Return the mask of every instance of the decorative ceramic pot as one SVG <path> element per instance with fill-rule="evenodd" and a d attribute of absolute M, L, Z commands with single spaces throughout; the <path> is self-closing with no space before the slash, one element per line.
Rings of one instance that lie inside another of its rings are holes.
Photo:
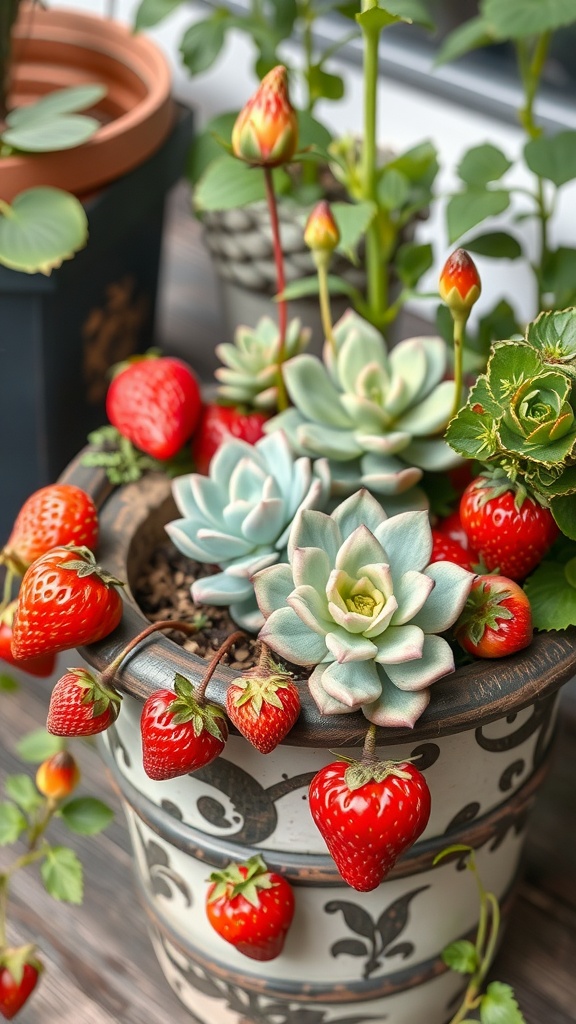
<path fill-rule="evenodd" d="M 312 776 L 338 752 L 357 755 L 367 727 L 362 715 L 321 717 L 302 684 L 303 713 L 284 743 L 263 757 L 240 736 L 231 734 L 222 757 L 195 774 L 165 782 L 150 782 L 142 770 L 139 728 L 141 701 L 158 687 L 171 687 L 176 670 L 198 682 L 205 664 L 158 633 L 136 650 L 119 673 L 117 683 L 125 695 L 119 720 L 101 739 L 101 749 L 122 794 L 134 849 L 136 875 L 158 957 L 168 980 L 197 1023 L 218 1024 L 443 1024 L 453 1015 L 464 979 L 446 969 L 439 953 L 449 942 L 474 935 L 478 912 L 476 884 L 460 862 L 451 860 L 433 868 L 433 857 L 451 843 L 473 846 L 485 886 L 496 893 L 506 913 L 511 901 L 528 814 L 544 774 L 553 733 L 557 692 L 576 667 L 576 630 L 536 636 L 529 649 L 498 663 L 475 663 L 434 684 L 431 703 L 414 729 L 378 730 L 377 749 L 383 756 L 412 757 L 425 774 L 432 794 L 432 817 L 425 833 L 376 890 L 362 895 L 343 883 L 309 814 L 306 795 Z M 164 534 L 163 524 L 175 514 L 168 482 L 158 474 L 112 492 L 102 473 L 82 467 L 77 460 L 64 476 L 90 492 L 101 509 L 100 561 L 127 582 L 123 623 L 109 638 L 80 652 L 92 666 L 102 669 L 146 623 L 129 587 Z M 213 932 L 206 920 L 204 902 L 210 870 L 257 853 L 262 853 L 270 869 L 284 874 L 295 887 L 296 915 L 281 957 L 263 964 L 245 958 Z M 220 666 L 209 686 L 209 698 L 221 706 L 233 672 Z"/>

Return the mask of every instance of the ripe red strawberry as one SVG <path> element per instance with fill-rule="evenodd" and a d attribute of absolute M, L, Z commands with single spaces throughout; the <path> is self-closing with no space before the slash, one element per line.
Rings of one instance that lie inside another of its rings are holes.
<path fill-rule="evenodd" d="M 242 864 L 230 864 L 225 870 L 212 873 L 210 877 L 211 884 L 206 897 L 206 911 L 209 922 L 219 935 L 246 956 L 259 961 L 272 960 L 280 954 L 283 948 L 286 936 L 294 915 L 295 903 L 292 889 L 286 878 L 269 871 L 261 856 L 255 855 Z"/>
<path fill-rule="evenodd" d="M 83 668 L 72 668 L 59 679 L 52 690 L 46 726 L 48 733 L 61 736 L 87 736 L 94 735 L 106 730 L 116 719 L 120 711 L 121 697 L 115 691 L 101 684 L 92 672 Z"/>
<path fill-rule="evenodd" d="M 472 585 L 465 607 L 454 627 L 454 633 L 459 644 L 469 653 L 481 658 L 496 658 L 503 657 L 521 650 L 530 644 L 533 632 L 530 602 L 526 594 L 518 584 L 503 576 L 484 575 L 476 578 Z"/>
<path fill-rule="evenodd" d="M 41 794 L 52 800 L 60 800 L 69 796 L 76 787 L 80 779 L 80 773 L 77 763 L 71 754 L 66 749 L 57 752 L 40 764 L 36 774 L 36 785 Z"/>
<path fill-rule="evenodd" d="M 211 459 L 219 446 L 231 436 L 244 440 L 253 445 L 263 436 L 263 425 L 269 417 L 260 411 L 243 412 L 236 407 L 213 404 L 206 404 L 203 409 L 199 424 L 194 434 L 192 446 L 192 453 L 197 472 L 207 475 Z"/>
<path fill-rule="evenodd" d="M 80 488 L 71 484 L 52 484 L 37 490 L 23 504 L 14 523 L 10 536 L 1 554 L 1 561 L 9 566 L 14 573 L 22 575 L 31 563 L 52 548 L 63 545 L 74 544 L 95 550 L 98 542 L 98 513 L 92 498 Z"/>
<path fill-rule="evenodd" d="M 508 481 L 480 474 L 465 490 L 460 503 L 460 517 L 471 546 L 489 571 L 495 571 L 513 580 L 523 580 L 540 562 L 560 532 L 550 511 Z"/>
<path fill-rule="evenodd" d="M 53 549 L 36 560 L 27 570 L 21 583 L 13 625 L 12 652 L 15 658 L 22 659 L 69 649 L 100 640 L 115 629 L 122 617 L 122 600 L 116 587 L 123 584 L 95 562 L 94 554 L 85 547 L 61 546 Z"/>
<path fill-rule="evenodd" d="M 300 698 L 298 689 L 289 674 L 281 672 L 266 652 L 258 666 L 248 671 L 229 686 L 226 695 L 226 709 L 228 716 L 239 731 L 243 735 L 263 754 L 271 752 L 291 729 L 300 713 Z"/>
<path fill-rule="evenodd" d="M 11 647 L 13 634 L 12 627 L 16 605 L 16 601 L 12 601 L 0 615 L 0 659 L 32 675 L 44 678 L 49 676 L 53 673 L 55 666 L 55 654 L 41 655 L 35 658 L 19 660 L 14 657 Z"/>
<path fill-rule="evenodd" d="M 338 870 L 346 882 L 358 891 L 367 892 L 377 887 L 395 864 L 397 857 L 410 847 L 423 832 L 428 822 L 431 805 L 430 794 L 425 778 L 417 768 L 409 762 L 374 761 L 359 762 L 335 761 L 322 768 L 311 781 L 309 800 L 312 817 L 323 836 Z"/>
<path fill-rule="evenodd" d="M 430 562 L 449 561 L 470 570 L 472 569 L 472 553 L 463 547 L 449 536 L 438 529 L 434 528 L 432 530 L 433 547 Z"/>
<path fill-rule="evenodd" d="M 153 357 L 147 356 L 128 363 L 113 379 L 108 389 L 106 400 L 106 411 L 110 423 L 137 448 L 156 459 L 165 460 L 173 458 L 191 436 L 198 422 L 201 411 L 201 400 L 199 383 L 191 368 L 181 360 L 169 356 Z"/>
<path fill-rule="evenodd" d="M 7 1020 L 13 1019 L 26 1003 L 36 986 L 42 969 L 40 962 L 34 958 L 23 963 L 20 960 L 17 964 L 19 950 L 7 950 L 5 954 L 0 954 L 0 1015 Z"/>
<path fill-rule="evenodd" d="M 141 717 L 141 732 L 144 770 L 150 779 L 159 780 L 174 778 L 194 771 L 208 764 L 223 751 L 228 734 L 227 724 L 223 712 L 216 706 L 198 700 L 192 684 L 184 677 L 176 673 L 173 690 L 161 689 L 152 694 L 145 702 Z"/>

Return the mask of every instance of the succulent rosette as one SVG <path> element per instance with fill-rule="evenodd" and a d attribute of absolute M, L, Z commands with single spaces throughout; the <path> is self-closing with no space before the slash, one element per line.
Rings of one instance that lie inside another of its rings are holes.
<path fill-rule="evenodd" d="M 278 355 L 280 348 L 279 326 L 269 316 L 263 316 L 254 327 L 240 326 L 235 330 L 234 343 L 222 343 L 216 346 L 215 352 L 224 365 L 215 370 L 215 377 L 220 383 L 218 390 L 219 396 L 225 401 L 236 405 L 252 407 L 266 411 L 276 409 L 278 396 Z M 286 358 L 290 358 L 300 353 L 308 346 L 311 330 L 303 327 L 297 318 L 288 323 L 285 340 Z"/>
<path fill-rule="evenodd" d="M 191 587 L 194 602 L 229 606 L 232 617 L 244 628 L 256 631 L 263 620 L 256 605 L 251 577 L 259 569 L 285 559 L 289 529 L 299 509 L 324 507 L 330 491 L 330 479 L 327 461 L 320 458 L 313 463 L 306 457 L 295 458 L 284 435 L 280 432 L 251 445 L 237 438 L 226 441 L 218 450 L 211 462 L 208 476 L 196 473 L 181 476 L 172 481 L 173 496 L 182 517 L 167 524 L 166 529 L 177 548 L 187 556 L 199 562 L 219 566 L 222 571 L 196 580 Z"/>
<path fill-rule="evenodd" d="M 455 622 L 464 606 L 475 575 L 449 561 L 430 564 L 432 538 L 428 515 L 422 511 L 405 512 L 388 518 L 376 498 L 363 488 L 343 501 L 330 515 L 320 511 L 301 510 L 290 532 L 288 562 L 259 570 L 253 581 L 258 604 L 266 621 L 258 637 L 281 657 L 301 666 L 315 666 L 309 680 L 310 691 L 322 714 L 348 713 L 360 708 L 368 720 L 382 726 L 412 726 L 428 705 L 430 684 L 454 670 L 453 654 L 447 641 L 440 635 Z"/>
<path fill-rule="evenodd" d="M 478 378 L 465 405 L 451 422 L 446 433 L 447 440 L 457 453 L 497 467 L 514 483 L 521 484 L 543 504 L 549 507 L 563 532 L 576 540 L 576 388 L 575 317 L 563 311 L 542 314 L 528 329 L 524 340 L 504 341 L 494 345 L 485 373 Z"/>
<path fill-rule="evenodd" d="M 332 345 L 324 345 L 323 361 L 305 353 L 290 360 L 283 366 L 284 379 L 293 407 L 282 412 L 267 423 L 265 431 L 284 430 L 296 452 L 314 457 L 324 455 L 330 460 L 334 494 L 349 494 L 362 485 L 380 495 L 391 497 L 405 494 L 419 482 L 425 470 L 443 471 L 459 463 L 442 436 L 450 415 L 454 394 L 454 383 L 443 379 L 447 369 L 447 347 L 440 337 L 416 337 L 402 341 L 388 354 L 382 334 L 350 309 L 334 327 L 335 352 Z M 422 506 L 421 496 L 416 495 L 406 504 Z"/>

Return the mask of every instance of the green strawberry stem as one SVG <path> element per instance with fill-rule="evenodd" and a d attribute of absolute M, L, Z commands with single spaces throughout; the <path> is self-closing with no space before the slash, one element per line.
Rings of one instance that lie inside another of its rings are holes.
<path fill-rule="evenodd" d="M 333 328 L 330 299 L 330 293 L 328 283 L 328 271 L 331 259 L 331 253 L 324 250 L 317 250 L 312 253 L 317 270 L 318 278 L 320 311 L 323 330 L 326 339 L 329 343 L 334 357 L 336 354 L 336 343 L 333 332 Z"/>
<path fill-rule="evenodd" d="M 285 287 L 284 261 L 280 235 L 277 205 L 271 168 L 263 166 L 267 202 L 270 215 L 277 280 L 277 292 L 283 294 Z M 286 357 L 287 303 L 282 297 L 278 302 L 279 341 L 278 354 L 277 383 L 278 394 L 277 408 L 279 412 L 286 410 L 290 406 L 283 377 L 282 367 Z"/>
<path fill-rule="evenodd" d="M 463 360 L 464 330 L 469 314 L 456 314 L 452 311 L 453 319 L 454 366 L 454 401 L 450 417 L 451 420 L 458 412 L 461 404 L 463 385 Z"/>
<path fill-rule="evenodd" d="M 248 636 L 245 632 L 238 630 L 229 635 L 222 643 L 215 653 L 210 661 L 200 684 L 195 690 L 196 699 L 202 702 L 207 687 L 221 659 L 234 644 Z"/>

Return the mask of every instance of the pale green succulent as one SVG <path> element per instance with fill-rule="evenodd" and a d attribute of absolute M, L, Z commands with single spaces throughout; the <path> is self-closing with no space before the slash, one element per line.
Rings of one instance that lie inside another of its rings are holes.
<path fill-rule="evenodd" d="M 216 346 L 216 354 L 224 365 L 215 371 L 215 376 L 221 383 L 218 389 L 219 396 L 225 401 L 236 405 L 252 407 L 265 411 L 277 408 L 277 387 L 279 336 L 279 326 L 269 317 L 265 316 L 260 319 L 255 327 L 240 326 L 236 329 L 233 344 L 223 343 Z M 285 342 L 286 359 L 299 354 L 308 346 L 311 331 L 307 328 L 302 328 L 299 319 L 294 319 L 288 324 Z"/>
<path fill-rule="evenodd" d="M 209 476 L 195 473 L 177 477 L 172 485 L 174 499 L 183 517 L 166 524 L 166 530 L 179 550 L 196 561 L 219 566 L 222 571 L 196 580 L 192 586 L 192 596 L 195 602 L 229 606 L 232 617 L 244 628 L 256 631 L 263 621 L 256 605 L 251 577 L 259 569 L 285 559 L 289 529 L 298 511 L 303 508 L 323 508 L 328 497 L 330 482 L 327 460 L 319 459 L 313 463 L 306 457 L 294 458 L 284 434 L 280 432 L 251 445 L 236 438 L 223 443 L 211 461 Z"/>
<path fill-rule="evenodd" d="M 325 344 L 323 362 L 308 353 L 291 358 L 283 367 L 284 380 L 293 406 L 266 423 L 266 432 L 283 429 L 297 453 L 312 456 L 326 455 L 330 460 L 334 494 L 349 494 L 361 485 L 380 495 L 399 495 L 414 487 L 425 471 L 444 471 L 460 463 L 442 437 L 453 405 L 454 382 L 444 380 L 448 353 L 444 341 L 438 337 L 416 337 L 405 340 L 388 352 L 383 338 L 377 330 L 350 309 L 334 327 L 336 355 L 329 344 Z"/>
<path fill-rule="evenodd" d="M 322 714 L 348 713 L 361 708 L 367 719 L 381 726 L 412 726 L 429 703 L 429 685 L 454 670 L 453 653 L 441 634 L 455 622 L 464 606 L 475 575 L 448 561 L 431 564 L 432 538 L 427 512 L 405 512 L 388 518 L 376 498 L 363 488 L 340 504 L 331 515 L 318 511 L 301 510 L 290 532 L 288 562 L 259 570 L 253 581 L 258 604 L 266 621 L 258 637 L 281 657 L 300 666 L 315 666 L 309 680 L 310 691 Z"/>

